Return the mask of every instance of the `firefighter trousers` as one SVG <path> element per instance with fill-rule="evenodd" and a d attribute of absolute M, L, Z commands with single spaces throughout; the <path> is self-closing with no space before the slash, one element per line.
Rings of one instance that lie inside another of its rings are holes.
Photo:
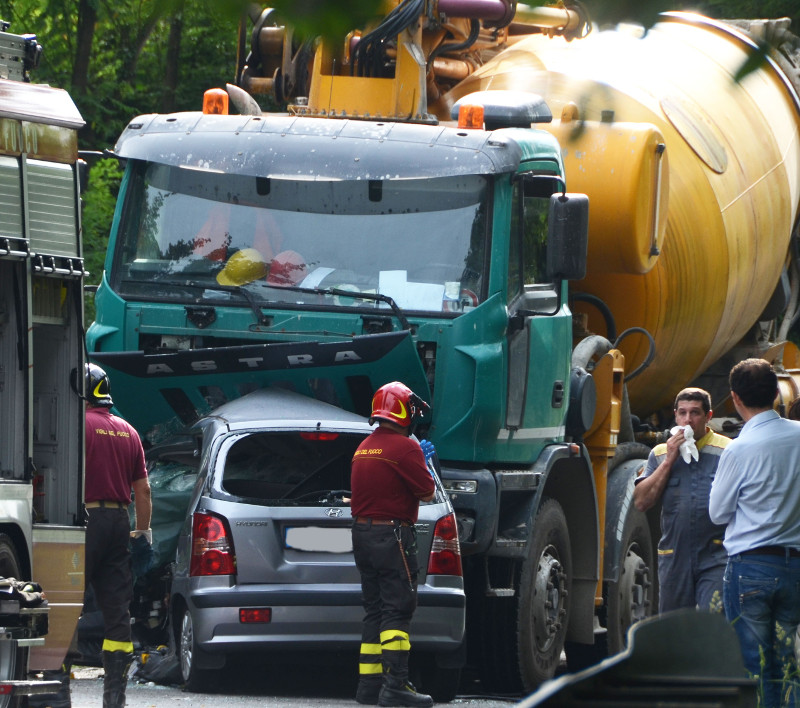
<path fill-rule="evenodd" d="M 127 509 L 105 508 L 87 508 L 88 518 L 85 552 L 86 556 L 85 573 L 86 585 L 91 584 L 97 604 L 102 612 L 104 626 L 104 651 L 132 651 L 130 616 L 130 606 L 133 595 L 133 583 L 129 545 L 130 522 Z"/>
<path fill-rule="evenodd" d="M 365 613 L 363 624 L 359 673 L 361 677 L 381 676 L 385 669 L 390 669 L 393 679 L 408 680 L 408 655 L 410 650 L 409 631 L 411 621 L 417 602 L 417 586 L 418 566 L 415 529 L 411 526 L 374 525 L 358 523 L 353 526 L 353 546 L 355 561 L 361 576 L 362 596 Z"/>

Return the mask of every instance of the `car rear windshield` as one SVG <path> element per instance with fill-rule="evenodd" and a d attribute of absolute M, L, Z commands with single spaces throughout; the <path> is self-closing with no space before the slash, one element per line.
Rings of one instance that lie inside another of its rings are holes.
<path fill-rule="evenodd" d="M 219 454 L 216 467 L 221 489 L 228 494 L 248 500 L 282 506 L 342 503 L 349 500 L 351 460 L 357 447 L 364 438 L 364 434 L 315 432 L 258 432 L 231 436 L 224 442 Z"/>

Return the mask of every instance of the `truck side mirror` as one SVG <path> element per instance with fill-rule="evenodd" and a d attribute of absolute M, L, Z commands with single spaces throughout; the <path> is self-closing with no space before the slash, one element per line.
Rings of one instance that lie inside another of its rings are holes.
<path fill-rule="evenodd" d="M 589 202 L 587 195 L 563 193 L 550 196 L 548 227 L 547 266 L 548 278 L 552 280 L 579 280 L 585 277 L 587 264 L 588 230 Z"/>
<path fill-rule="evenodd" d="M 80 194 L 85 193 L 88 188 L 89 170 L 88 164 L 84 159 L 79 159 L 76 163 Z"/>

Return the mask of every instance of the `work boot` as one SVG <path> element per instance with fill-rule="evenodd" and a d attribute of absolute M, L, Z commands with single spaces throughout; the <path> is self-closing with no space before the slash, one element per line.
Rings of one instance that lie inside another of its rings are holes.
<path fill-rule="evenodd" d="M 360 676 L 356 693 L 356 700 L 359 704 L 374 705 L 378 705 L 379 694 L 382 684 L 382 676 L 379 674 L 374 675 Z"/>
<path fill-rule="evenodd" d="M 381 631 L 383 683 L 379 693 L 378 706 L 395 706 L 426 707 L 434 705 L 432 697 L 426 694 L 418 693 L 409 680 L 409 653 L 410 644 L 408 634 L 402 630 L 397 629 Z"/>
<path fill-rule="evenodd" d="M 128 671 L 133 659 L 133 653 L 121 651 L 103 651 L 103 666 L 105 670 L 103 700 L 103 708 L 125 708 L 125 699 Z"/>
<path fill-rule="evenodd" d="M 408 680 L 399 682 L 391 679 L 386 679 L 380 690 L 378 701 L 378 706 L 391 706 L 424 707 L 433 706 L 434 702 L 430 695 L 417 692 L 414 686 Z"/>

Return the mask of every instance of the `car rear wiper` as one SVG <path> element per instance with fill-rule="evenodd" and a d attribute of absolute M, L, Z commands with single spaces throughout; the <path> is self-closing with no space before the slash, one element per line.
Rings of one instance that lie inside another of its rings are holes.
<path fill-rule="evenodd" d="M 296 497 L 284 496 L 283 501 L 295 503 L 299 505 L 308 500 L 314 500 L 317 504 L 338 505 L 349 505 L 352 495 L 352 491 L 343 489 L 329 490 L 319 489 L 301 495 Z"/>

